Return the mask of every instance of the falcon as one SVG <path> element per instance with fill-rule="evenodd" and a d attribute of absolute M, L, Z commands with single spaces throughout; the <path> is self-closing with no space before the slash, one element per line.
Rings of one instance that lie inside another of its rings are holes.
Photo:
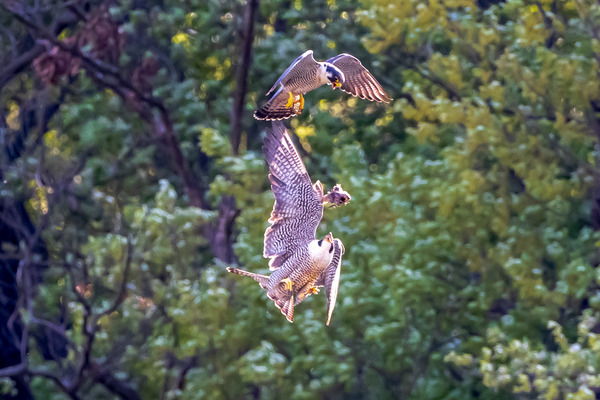
<path fill-rule="evenodd" d="M 352 197 L 338 185 L 324 195 L 322 183 L 318 180 L 313 184 L 302 160 L 290 137 L 282 123 L 273 123 L 272 129 L 267 131 L 263 148 L 269 168 L 269 178 L 275 198 L 275 202 L 264 237 L 264 247 L 263 256 L 270 259 L 269 267 L 272 272 L 269 276 L 249 272 L 235 268 L 227 268 L 228 272 L 251 277 L 259 283 L 260 287 L 266 290 L 268 296 L 286 317 L 289 322 L 293 322 L 294 307 L 311 295 L 319 292 L 319 288 L 324 286 L 327 299 L 327 318 L 326 325 L 329 325 L 337 297 L 344 247 L 341 240 L 334 238 L 331 232 L 321 239 L 316 238 L 316 230 L 322 218 L 324 205 L 328 203 L 333 207 L 347 204 Z"/>
<path fill-rule="evenodd" d="M 304 94 L 326 84 L 332 86 L 332 91 L 337 88 L 356 97 L 368 100 L 387 103 L 392 100 L 384 91 L 381 85 L 356 57 L 346 53 L 340 54 L 323 62 L 319 62 L 314 59 L 312 50 L 308 50 L 296 59 L 281 76 L 267 93 L 267 96 L 277 89 L 271 99 L 254 113 L 255 118 L 261 120 L 279 120 L 286 119 L 301 113 L 304 107 Z"/>

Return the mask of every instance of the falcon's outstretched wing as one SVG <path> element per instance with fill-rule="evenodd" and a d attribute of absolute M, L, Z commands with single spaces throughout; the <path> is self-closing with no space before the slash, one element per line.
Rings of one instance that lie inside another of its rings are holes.
<path fill-rule="evenodd" d="M 363 99 L 387 103 L 392 100 L 385 92 L 380 84 L 374 77 L 361 63 L 357 58 L 347 53 L 342 53 L 326 61 L 333 64 L 341 70 L 344 74 L 345 80 L 340 89 L 356 97 L 357 96 Z"/>
<path fill-rule="evenodd" d="M 269 266 L 272 271 L 281 266 L 300 244 L 307 243 L 315 239 L 316 230 L 323 213 L 323 189 L 320 181 L 312 184 L 304 164 L 290 137 L 282 123 L 273 123 L 271 130 L 267 130 L 263 148 L 269 168 L 269 178 L 275 198 L 275 202 L 269 221 L 271 225 L 267 229 L 264 236 L 264 249 L 263 256 L 270 258 Z"/>
<path fill-rule="evenodd" d="M 341 272 L 342 256 L 345 252 L 345 249 L 340 239 L 334 239 L 334 253 L 331 261 L 327 268 L 323 272 L 316 281 L 315 286 L 325 286 L 325 290 L 327 299 L 327 313 L 328 315 L 326 325 L 329 325 L 332 314 L 336 304 Z"/>
<path fill-rule="evenodd" d="M 299 76 L 305 75 L 307 70 L 311 70 L 315 69 L 318 65 L 317 61 L 314 59 L 312 50 L 308 50 L 301 55 L 285 70 L 266 95 L 268 96 L 281 82 L 285 85 L 288 80 L 296 79 Z"/>

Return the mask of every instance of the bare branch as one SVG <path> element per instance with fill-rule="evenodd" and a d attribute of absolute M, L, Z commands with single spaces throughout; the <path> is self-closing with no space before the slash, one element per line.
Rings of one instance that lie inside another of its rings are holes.
<path fill-rule="evenodd" d="M 122 303 L 126 297 L 127 286 L 129 273 L 131 268 L 133 248 L 133 245 L 129 236 L 127 238 L 127 254 L 124 268 L 123 272 L 123 276 L 119 290 L 111 306 L 96 316 L 94 320 L 94 326 L 97 322 L 102 316 L 109 315 L 116 311 Z"/>
<path fill-rule="evenodd" d="M 109 390 L 124 400 L 141 400 L 140 395 L 124 381 L 117 378 L 108 370 L 98 364 L 93 360 L 90 365 L 89 371 L 92 378 L 103 385 Z"/>
<path fill-rule="evenodd" d="M 70 338 L 66 334 L 65 327 L 44 319 L 41 319 L 35 316 L 30 316 L 30 323 L 41 325 L 46 327 L 60 335 L 64 339 L 72 346 L 72 342 Z"/>
<path fill-rule="evenodd" d="M 30 50 L 24 53 L 13 59 L 10 63 L 0 70 L 0 90 L 11 80 L 20 72 L 29 66 L 33 61 L 36 58 L 44 52 L 44 46 L 40 44 L 37 44 Z"/>
<path fill-rule="evenodd" d="M 20 364 L 15 365 L 8 367 L 7 367 L 0 369 L 0 377 L 11 377 L 23 374 L 27 369 L 28 365 L 28 364 L 27 360 L 22 360 Z"/>
<path fill-rule="evenodd" d="M 74 389 L 59 377 L 51 372 L 47 370 L 43 369 L 31 369 L 27 372 L 33 376 L 38 376 L 43 377 L 52 381 L 66 394 L 73 400 L 78 400 L 81 398 L 77 394 L 75 389 Z"/>
<path fill-rule="evenodd" d="M 69 274 L 69 278 L 72 293 L 74 294 L 78 302 L 83 305 L 84 311 L 84 315 L 88 315 L 91 314 L 91 306 L 87 301 L 84 296 L 77 288 L 77 280 L 75 275 L 74 270 L 72 265 L 67 263 L 65 266 Z M 85 272 L 83 282 L 87 284 L 87 263 L 83 262 Z"/>

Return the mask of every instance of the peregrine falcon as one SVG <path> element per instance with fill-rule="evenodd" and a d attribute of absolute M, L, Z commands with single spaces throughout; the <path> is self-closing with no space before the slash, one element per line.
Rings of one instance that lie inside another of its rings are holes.
<path fill-rule="evenodd" d="M 381 85 L 356 57 L 346 53 L 340 54 L 323 62 L 319 62 L 314 59 L 312 50 L 308 50 L 294 61 L 274 84 L 267 94 L 268 95 L 278 87 L 272 98 L 254 113 L 255 118 L 261 120 L 279 120 L 286 119 L 301 113 L 304 107 L 304 94 L 325 84 L 331 85 L 333 90 L 339 88 L 353 96 L 368 100 L 387 103 L 392 100 L 384 91 Z"/>
<path fill-rule="evenodd" d="M 286 317 L 288 321 L 293 322 L 294 307 L 310 295 L 318 293 L 319 287 L 324 286 L 326 291 L 328 316 L 326 324 L 328 325 L 335 305 L 340 278 L 342 256 L 345 250 L 341 240 L 334 238 L 330 232 L 321 239 L 316 238 L 317 227 L 322 219 L 324 204 L 329 202 L 332 207 L 348 204 L 352 197 L 338 185 L 324 196 L 322 184 L 318 181 L 313 184 L 302 160 L 290 137 L 282 123 L 273 123 L 272 129 L 267 131 L 263 147 L 269 168 L 269 178 L 275 198 L 275 202 L 264 237 L 264 247 L 263 256 L 269 258 L 270 276 L 257 274 L 230 267 L 226 269 L 232 273 L 252 277 L 267 291 L 267 295 Z"/>

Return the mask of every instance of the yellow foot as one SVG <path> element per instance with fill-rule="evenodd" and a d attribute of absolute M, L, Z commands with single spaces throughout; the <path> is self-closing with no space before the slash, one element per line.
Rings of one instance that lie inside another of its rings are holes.
<path fill-rule="evenodd" d="M 318 294 L 320 290 L 318 287 L 313 287 L 310 289 L 310 293 L 313 294 Z"/>
<path fill-rule="evenodd" d="M 280 280 L 282 281 L 280 282 L 285 284 L 285 289 L 289 291 L 292 291 L 292 288 L 294 284 L 289 278 L 284 278 L 286 279 Z"/>
<path fill-rule="evenodd" d="M 303 110 L 304 106 L 304 98 L 302 94 L 300 94 L 300 103 L 299 112 L 297 113 L 301 114 Z"/>
<path fill-rule="evenodd" d="M 286 104 L 286 108 L 292 108 L 294 104 L 294 96 L 291 91 L 290 93 L 289 91 L 289 96 Z"/>

